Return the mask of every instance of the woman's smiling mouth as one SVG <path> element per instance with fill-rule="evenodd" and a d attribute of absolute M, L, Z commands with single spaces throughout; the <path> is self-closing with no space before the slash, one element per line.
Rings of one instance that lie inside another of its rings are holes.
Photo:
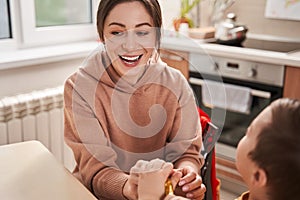
<path fill-rule="evenodd" d="M 119 55 L 119 57 L 124 64 L 128 67 L 134 67 L 136 66 L 143 55 L 142 53 L 141 55 L 135 56 L 123 56 Z"/>

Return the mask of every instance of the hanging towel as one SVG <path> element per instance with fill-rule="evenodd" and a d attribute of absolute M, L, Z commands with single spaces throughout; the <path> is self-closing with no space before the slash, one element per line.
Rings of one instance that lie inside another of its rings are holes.
<path fill-rule="evenodd" d="M 252 101 L 251 88 L 245 87 L 230 84 L 220 83 L 222 82 L 211 81 L 205 80 L 203 85 L 202 86 L 202 101 L 205 106 L 210 107 L 217 107 L 236 112 L 247 114 L 249 114 L 252 103 Z"/>

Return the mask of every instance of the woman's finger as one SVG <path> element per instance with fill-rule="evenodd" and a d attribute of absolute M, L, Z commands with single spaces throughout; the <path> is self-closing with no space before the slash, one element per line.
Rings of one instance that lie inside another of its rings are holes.
<path fill-rule="evenodd" d="M 186 195 L 187 198 L 191 199 L 200 200 L 204 199 L 205 196 L 206 188 L 204 184 L 201 184 L 201 186 L 192 191 L 188 192 Z"/>

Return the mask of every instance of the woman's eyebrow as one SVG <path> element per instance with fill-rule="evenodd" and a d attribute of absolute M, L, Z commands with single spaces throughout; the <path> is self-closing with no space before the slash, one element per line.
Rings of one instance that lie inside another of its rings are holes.
<path fill-rule="evenodd" d="M 149 23 L 146 22 L 138 24 L 134 27 L 137 27 L 146 26 L 144 25 L 148 26 L 152 27 L 153 26 Z"/>
<path fill-rule="evenodd" d="M 126 26 L 123 24 L 116 22 L 112 22 L 108 25 L 110 26 L 115 25 L 120 26 L 125 28 Z"/>
<path fill-rule="evenodd" d="M 125 28 L 126 28 L 126 25 L 125 25 L 121 23 L 116 22 L 112 22 L 108 25 L 110 26 L 115 25 Z M 152 27 L 152 25 L 150 23 L 146 22 L 138 24 L 134 27 L 148 26 Z"/>

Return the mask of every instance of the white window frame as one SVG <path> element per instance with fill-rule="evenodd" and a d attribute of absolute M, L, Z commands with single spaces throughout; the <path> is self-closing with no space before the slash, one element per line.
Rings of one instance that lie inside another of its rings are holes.
<path fill-rule="evenodd" d="M 21 48 L 25 47 L 29 47 L 47 45 L 66 43 L 79 41 L 92 40 L 97 41 L 98 37 L 96 25 L 96 18 L 97 6 L 101 0 L 92 0 L 92 19 L 93 23 L 91 24 L 68 25 L 64 26 L 38 27 L 36 27 L 35 18 L 34 0 L 18 0 L 20 14 L 19 18 L 20 24 L 20 34 L 19 45 Z"/>

